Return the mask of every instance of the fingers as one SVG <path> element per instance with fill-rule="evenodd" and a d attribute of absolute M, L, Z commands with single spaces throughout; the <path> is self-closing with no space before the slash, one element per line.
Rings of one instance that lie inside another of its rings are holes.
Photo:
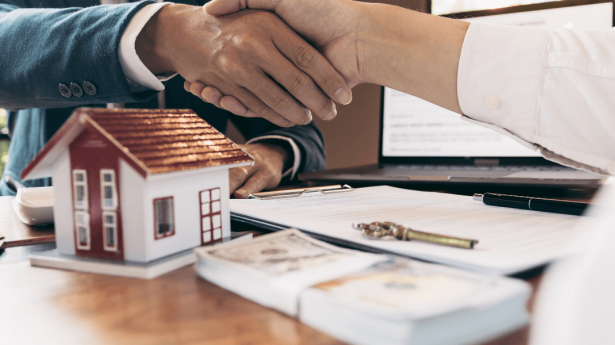
<path fill-rule="evenodd" d="M 234 168 L 229 170 L 229 190 L 232 195 L 239 187 L 243 185 L 246 180 L 256 172 L 254 165 L 249 167 L 242 167 Z"/>
<path fill-rule="evenodd" d="M 201 97 L 210 103 L 214 104 L 215 106 L 220 108 L 221 106 L 221 100 L 224 96 L 217 88 L 210 86 L 206 86 L 201 92 Z"/>
<path fill-rule="evenodd" d="M 196 81 L 192 83 L 185 81 L 184 83 L 184 87 L 186 91 L 191 92 L 195 96 L 200 98 L 204 101 L 213 104 L 219 108 L 223 108 L 220 103 L 221 100 L 224 96 L 218 89 L 212 86 L 207 86 L 200 82 Z M 226 97 L 231 97 L 230 95 Z"/>
<path fill-rule="evenodd" d="M 205 86 L 204 84 L 198 81 L 191 83 L 187 82 L 189 81 L 185 81 L 184 86 L 185 90 L 200 98 L 202 98 L 201 93 Z M 208 102 L 210 101 L 204 100 Z"/>
<path fill-rule="evenodd" d="M 224 96 L 218 89 L 211 86 L 206 86 L 202 83 L 197 81 L 191 83 L 185 80 L 184 87 L 187 91 L 200 98 L 206 102 L 214 104 L 216 107 L 224 109 L 236 115 L 246 117 L 262 117 L 281 127 L 292 127 L 294 124 L 274 111 L 255 97 L 248 91 L 243 92 L 242 96 L 252 98 L 247 103 L 260 110 L 258 114 L 245 106 L 233 96 Z"/>
<path fill-rule="evenodd" d="M 249 117 L 261 117 L 281 127 L 292 127 L 294 123 L 282 116 L 262 101 L 258 96 L 247 90 L 242 88 L 235 90 L 235 97 L 223 97 L 221 104 L 222 108 L 227 110 L 238 116 Z M 271 81 L 267 79 L 280 92 L 284 92 L 289 98 L 290 96 Z M 262 97 L 267 98 L 273 97 L 265 91 L 261 90 L 261 93 L 265 93 Z M 232 103 L 234 99 L 236 103 Z M 241 102 L 238 101 L 239 98 Z"/>
<path fill-rule="evenodd" d="M 302 125 L 310 123 L 312 119 L 311 111 L 299 103 L 296 99 L 283 89 L 266 75 L 262 72 L 262 77 L 258 78 L 255 76 L 245 81 L 245 88 L 251 91 L 252 94 L 264 103 L 268 107 L 262 107 L 256 104 L 249 104 L 254 101 L 249 99 L 240 94 L 233 95 L 239 100 L 248 108 L 253 110 L 258 109 L 261 111 L 255 111 L 259 116 L 269 120 L 269 117 L 274 117 L 271 111 L 282 116 L 292 123 Z M 278 51 L 272 54 L 268 53 L 271 60 L 278 60 Z M 275 46 L 270 48 L 275 50 Z"/>
<path fill-rule="evenodd" d="M 214 0 L 204 5 L 204 11 L 210 15 L 216 16 L 220 16 L 236 12 L 242 9 L 249 8 L 257 8 L 271 10 L 273 11 L 277 5 L 282 1 L 280 0 L 258 0 L 254 1 L 242 0 Z"/>
<path fill-rule="evenodd" d="M 309 109 L 317 117 L 328 120 L 334 118 L 337 113 L 334 104 L 331 100 L 316 84 L 311 77 L 301 71 L 295 65 L 282 55 L 267 59 L 267 65 L 263 67 L 265 72 L 273 78 L 300 102 Z M 313 51 L 315 55 L 319 55 L 315 49 L 310 47 Z M 297 35 L 295 40 L 301 40 Z"/>
<path fill-rule="evenodd" d="M 260 170 L 250 177 L 241 188 L 235 191 L 234 196 L 237 198 L 246 199 L 250 193 L 255 193 L 261 191 L 266 188 L 271 184 L 274 183 L 277 185 L 276 176 L 267 170 Z"/>
<path fill-rule="evenodd" d="M 273 39 L 274 43 L 281 53 L 291 61 L 296 66 L 310 77 L 324 92 L 327 96 L 341 104 L 349 104 L 352 99 L 351 89 L 342 75 L 331 65 L 327 59 L 323 56 L 313 47 L 302 39 L 295 33 L 291 31 L 284 35 L 279 33 L 273 35 Z M 297 86 L 300 87 L 305 84 L 298 83 Z"/>
<path fill-rule="evenodd" d="M 238 101 L 235 97 L 231 96 L 225 96 L 221 99 L 220 104 L 221 108 L 229 111 L 234 114 L 244 114 L 249 112 L 250 110 L 245 107 L 242 103 Z"/>

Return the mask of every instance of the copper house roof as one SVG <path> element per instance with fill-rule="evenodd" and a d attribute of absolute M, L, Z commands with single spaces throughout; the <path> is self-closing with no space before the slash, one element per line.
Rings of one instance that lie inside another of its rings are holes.
<path fill-rule="evenodd" d="M 22 179 L 31 173 L 45 158 L 52 151 L 57 151 L 58 146 L 68 145 L 84 128 L 91 126 L 99 131 L 119 148 L 143 175 L 164 173 L 224 165 L 253 162 L 253 158 L 225 136 L 199 117 L 192 110 L 168 109 L 123 109 L 79 108 L 75 112 L 22 172 Z"/>

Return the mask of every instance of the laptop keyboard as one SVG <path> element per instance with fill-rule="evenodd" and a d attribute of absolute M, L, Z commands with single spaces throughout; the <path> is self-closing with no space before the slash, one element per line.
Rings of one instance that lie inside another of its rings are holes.
<path fill-rule="evenodd" d="M 570 168 L 561 166 L 482 166 L 460 165 L 399 165 L 394 167 L 397 169 L 420 170 L 446 170 L 469 171 L 507 171 L 511 172 L 518 171 L 556 171 L 575 170 Z"/>

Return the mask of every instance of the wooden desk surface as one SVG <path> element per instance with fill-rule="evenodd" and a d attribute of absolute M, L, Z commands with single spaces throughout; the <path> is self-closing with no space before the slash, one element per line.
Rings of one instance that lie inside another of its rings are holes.
<path fill-rule="evenodd" d="M 191 265 L 151 280 L 145 280 L 31 267 L 27 261 L 22 261 L 0 264 L 0 336 L 3 344 L 227 344 L 340 344 L 342 343 L 293 319 L 271 309 L 266 308 L 199 278 Z M 527 344 L 528 326 L 518 331 L 487 343 L 491 345 L 518 345 Z M 535 288 L 542 277 L 539 272 L 528 280 Z M 5 251 L 16 250 L 20 248 L 9 248 Z"/>

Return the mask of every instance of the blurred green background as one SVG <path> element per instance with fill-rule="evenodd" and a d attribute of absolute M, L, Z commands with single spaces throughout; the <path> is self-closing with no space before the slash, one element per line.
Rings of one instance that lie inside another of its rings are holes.
<path fill-rule="evenodd" d="M 8 130 L 6 127 L 6 112 L 4 109 L 0 109 L 0 131 L 2 134 L 0 137 L 0 172 L 2 172 L 7 161 L 8 157 L 8 152 L 9 142 L 7 134 L 8 134 Z"/>

